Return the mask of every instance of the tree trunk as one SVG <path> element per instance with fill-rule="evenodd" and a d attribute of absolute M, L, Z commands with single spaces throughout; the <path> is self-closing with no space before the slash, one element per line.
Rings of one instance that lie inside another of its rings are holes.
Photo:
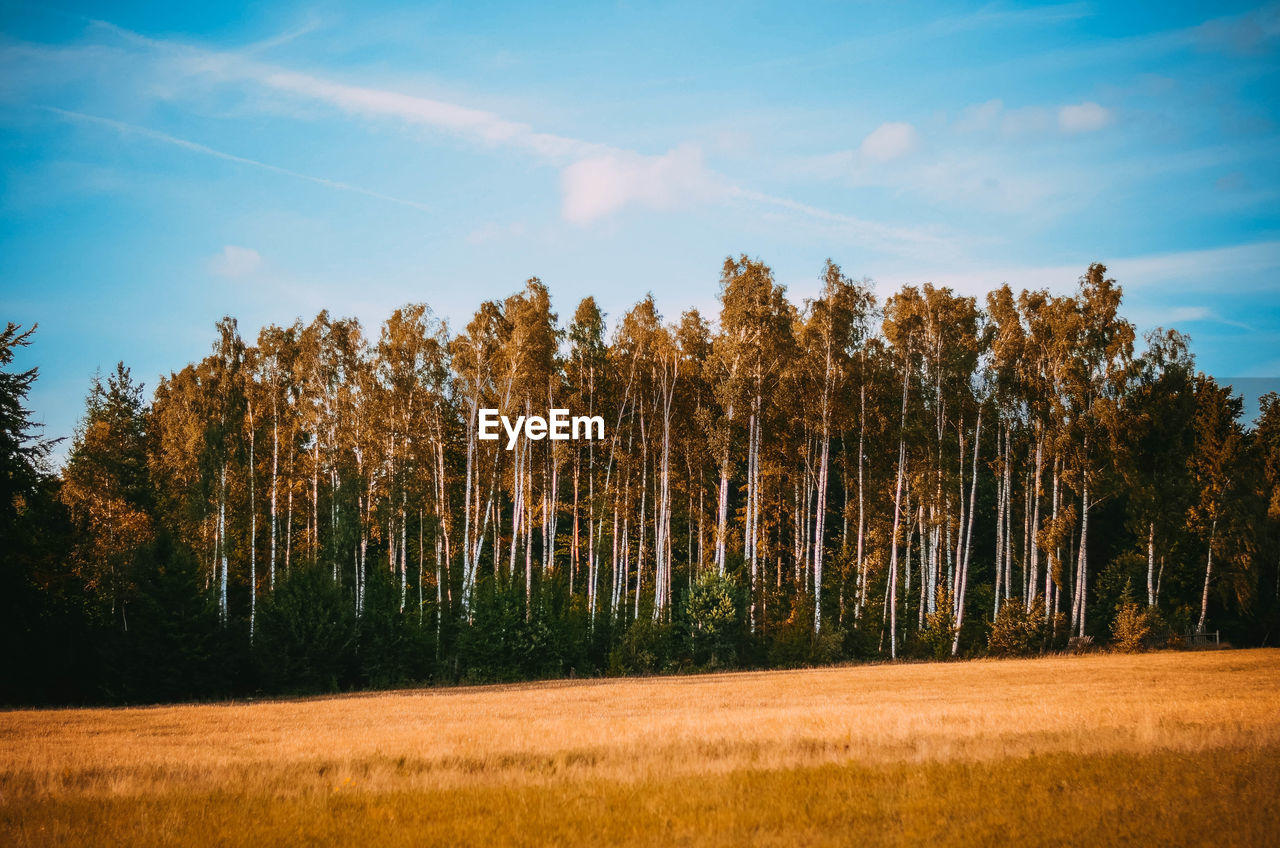
<path fill-rule="evenodd" d="M 726 448 L 720 462 L 720 476 L 718 492 L 718 516 L 716 534 L 716 563 L 719 576 L 724 576 L 726 568 L 725 550 L 727 523 L 729 475 L 731 456 L 730 451 Z M 727 418 L 726 427 L 726 442 L 731 438 L 734 408 L 731 403 L 726 413 Z"/>
<path fill-rule="evenodd" d="M 1156 606 L 1154 552 L 1155 525 L 1154 521 L 1149 521 L 1149 527 L 1147 553 L 1147 580 L 1148 606 Z"/>
<path fill-rule="evenodd" d="M 905 425 L 908 402 L 910 364 L 904 362 L 904 370 L 900 438 L 895 491 L 893 531 L 890 539 L 891 547 L 888 602 L 890 607 L 891 651 L 891 659 L 896 659 L 897 638 L 896 621 L 896 604 L 898 544 L 898 538 L 901 520 L 901 502 L 906 460 Z"/>
<path fill-rule="evenodd" d="M 225 462 L 221 468 L 220 476 L 218 529 L 219 549 L 221 560 L 221 571 L 219 579 L 219 609 L 221 622 L 226 625 L 228 617 L 228 564 L 225 535 L 226 475 L 227 470 Z"/>
<path fill-rule="evenodd" d="M 828 425 L 824 423 L 822 445 L 820 459 L 813 550 L 814 568 L 814 634 L 821 633 L 821 611 L 825 522 L 827 507 L 828 470 L 830 438 Z"/>
<path fill-rule="evenodd" d="M 860 389 L 860 419 L 858 449 L 858 517 L 856 541 L 856 559 L 858 571 L 859 595 L 855 609 L 855 620 L 860 620 L 862 612 L 866 605 L 867 585 L 868 581 L 864 559 L 865 501 L 864 477 L 865 427 L 865 380 Z"/>
<path fill-rule="evenodd" d="M 1088 522 L 1090 509 L 1089 496 L 1089 486 L 1087 480 L 1083 485 L 1081 527 L 1079 547 L 1077 577 L 1077 590 L 1079 595 L 1078 608 L 1078 630 L 1077 635 L 1081 637 L 1085 636 L 1087 601 L 1087 583 L 1088 577 L 1087 544 Z"/>
<path fill-rule="evenodd" d="M 1050 605 L 1053 597 L 1054 583 L 1054 574 L 1061 568 L 1060 559 L 1060 545 L 1055 541 L 1054 547 L 1048 551 L 1049 561 L 1046 566 L 1044 587 L 1045 607 L 1045 619 L 1048 620 L 1051 614 Z M 1060 502 L 1060 457 L 1055 457 L 1054 464 L 1051 503 L 1051 523 L 1055 536 L 1058 532 L 1058 517 Z"/>
<path fill-rule="evenodd" d="M 274 592 L 275 582 L 277 547 L 277 501 L 278 479 L 278 413 L 275 409 L 275 403 L 273 399 L 272 468 L 270 506 L 271 537 L 271 549 L 269 567 L 269 589 Z"/>
<path fill-rule="evenodd" d="M 957 557 L 962 559 L 960 573 L 956 616 L 953 624 L 954 632 L 951 653 L 953 657 L 958 655 L 960 635 L 964 617 L 969 565 L 972 547 L 972 537 L 974 514 L 976 510 L 976 500 L 982 414 L 979 409 L 975 427 L 974 451 L 968 513 L 963 552 L 957 551 Z"/>
<path fill-rule="evenodd" d="M 1005 515 L 1008 499 L 1006 470 L 1004 464 L 1007 458 L 1003 450 L 1006 427 L 1001 427 L 998 420 L 997 439 L 997 456 L 1001 465 L 997 482 L 997 500 L 995 546 L 995 572 L 993 614 L 993 619 L 999 615 L 1004 569 L 1004 553 L 1006 520 Z"/>
<path fill-rule="evenodd" d="M 249 585 L 250 607 L 249 635 L 251 645 L 255 634 L 256 612 L 256 505 L 255 482 L 256 473 L 254 447 L 255 440 L 253 412 L 251 404 L 248 408 L 249 440 L 249 464 L 248 471 L 250 510 L 250 576 Z"/>
<path fill-rule="evenodd" d="M 1208 550 L 1205 579 L 1203 585 L 1201 611 L 1197 631 L 1204 634 L 1207 622 L 1207 609 L 1212 572 L 1213 548 L 1216 535 L 1216 528 L 1217 520 L 1215 517 L 1212 522 Z"/>
<path fill-rule="evenodd" d="M 1035 451 L 1035 464 L 1034 487 L 1030 495 L 1033 505 L 1029 536 L 1030 550 L 1027 589 L 1026 610 L 1030 612 L 1034 604 L 1039 573 L 1039 552 L 1038 535 L 1040 528 L 1040 495 L 1042 464 L 1042 447 L 1043 437 L 1037 427 Z"/>

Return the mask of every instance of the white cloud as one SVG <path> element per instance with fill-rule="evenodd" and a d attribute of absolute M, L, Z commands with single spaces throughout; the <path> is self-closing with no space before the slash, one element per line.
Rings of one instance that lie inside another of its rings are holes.
<path fill-rule="evenodd" d="M 962 131 L 972 131 L 988 129 L 993 126 L 1003 109 L 1003 102 L 999 99 L 993 99 L 981 104 L 976 104 L 965 108 L 961 113 L 955 124 L 956 129 Z"/>
<path fill-rule="evenodd" d="M 1092 101 L 1087 101 L 1079 104 L 1061 106 L 1058 112 L 1058 125 L 1062 131 L 1070 133 L 1089 132 L 1098 130 L 1106 126 L 1111 121 L 1111 114 L 1109 110 Z"/>
<path fill-rule="evenodd" d="M 618 152 L 582 160 L 564 169 L 561 178 L 563 217 L 572 223 L 584 224 L 609 215 L 633 203 L 656 209 L 669 209 L 684 202 L 701 200 L 716 192 L 716 180 L 703 164 L 700 150 L 693 146 L 683 146 L 657 157 Z"/>
<path fill-rule="evenodd" d="M 1007 135 L 1019 135 L 1043 132 L 1051 126 L 1051 112 L 1041 107 L 1029 106 L 1004 112 L 1000 124 L 1001 132 Z"/>
<path fill-rule="evenodd" d="M 257 270 L 262 265 L 262 258 L 257 250 L 233 245 L 225 245 L 221 252 L 211 257 L 208 263 L 210 271 L 215 275 L 233 279 L 245 277 Z"/>
<path fill-rule="evenodd" d="M 1001 100 L 993 99 L 981 104 L 971 105 L 963 110 L 953 126 L 959 131 L 980 131 L 998 125 L 1001 132 L 1007 136 L 1016 136 L 1045 133 L 1056 127 L 1062 132 L 1075 133 L 1095 131 L 1108 125 L 1113 117 L 1111 111 L 1092 101 L 1064 105 L 1054 109 L 1041 106 L 1027 106 L 1006 110 Z"/>
<path fill-rule="evenodd" d="M 919 137 L 917 132 L 911 124 L 902 122 L 890 122 L 881 125 L 865 138 L 861 146 L 862 153 L 873 160 L 884 162 L 909 154 L 918 147 Z"/>

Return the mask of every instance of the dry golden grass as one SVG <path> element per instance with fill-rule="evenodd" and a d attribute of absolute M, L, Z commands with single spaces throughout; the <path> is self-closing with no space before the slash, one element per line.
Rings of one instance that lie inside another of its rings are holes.
<path fill-rule="evenodd" d="M 972 843 L 999 841 L 1091 843 L 1128 841 L 1254 845 L 1280 841 L 1280 649 L 887 666 L 429 690 L 284 701 L 123 709 L 0 712 L 0 844 L 75 844 L 517 844 L 909 844 L 932 838 Z"/>

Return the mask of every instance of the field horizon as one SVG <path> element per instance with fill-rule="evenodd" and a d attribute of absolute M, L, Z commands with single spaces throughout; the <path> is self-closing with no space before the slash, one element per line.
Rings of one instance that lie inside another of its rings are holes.
<path fill-rule="evenodd" d="M 843 660 L 790 667 L 735 668 L 731 667 L 668 671 L 611 673 L 503 681 L 442 681 L 328 692 L 266 693 L 250 695 L 107 704 L 0 704 L 0 713 L 31 712 L 147 710 L 192 706 L 238 706 L 321 701 L 352 698 L 376 698 L 387 695 L 444 692 L 499 692 L 572 687 L 578 685 L 598 685 L 626 681 L 696 680 L 858 669 L 901 667 L 948 667 L 978 664 L 1009 664 L 1058 659 L 1076 660 L 1091 657 L 1119 657 L 1127 654 L 1104 649 L 1093 648 L 1083 651 L 1061 650 L 1026 656 L 975 655 L 944 659 L 913 657 Z M 1144 651 L 1141 656 L 1235 652 L 1280 651 L 1280 647 L 1260 646 L 1236 646 L 1225 643 L 1221 646 L 1166 648 Z"/>
<path fill-rule="evenodd" d="M 1263 844 L 1274 841 L 1280 794 L 1280 648 L 853 666 L 660 677 L 565 680 L 169 706 L 8 710 L 0 714 L 0 832 L 8 844 L 319 844 L 376 840 L 381 844 L 732 844 L 748 839 L 765 844 L 904 844 L 924 838 L 1107 843 L 1133 839 L 1170 844 Z"/>

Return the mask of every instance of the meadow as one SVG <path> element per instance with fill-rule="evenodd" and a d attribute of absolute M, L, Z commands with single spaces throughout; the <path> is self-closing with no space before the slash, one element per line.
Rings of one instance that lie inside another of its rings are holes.
<path fill-rule="evenodd" d="M 1280 842 L 1280 649 L 1257 649 L 866 666 L 652 678 L 562 681 L 506 686 L 429 689 L 302 699 L 110 709 L 17 710 L 0 713 L 0 845 L 520 844 L 905 845 L 936 838 L 954 844 L 1163 844 L 1266 845 Z"/>

